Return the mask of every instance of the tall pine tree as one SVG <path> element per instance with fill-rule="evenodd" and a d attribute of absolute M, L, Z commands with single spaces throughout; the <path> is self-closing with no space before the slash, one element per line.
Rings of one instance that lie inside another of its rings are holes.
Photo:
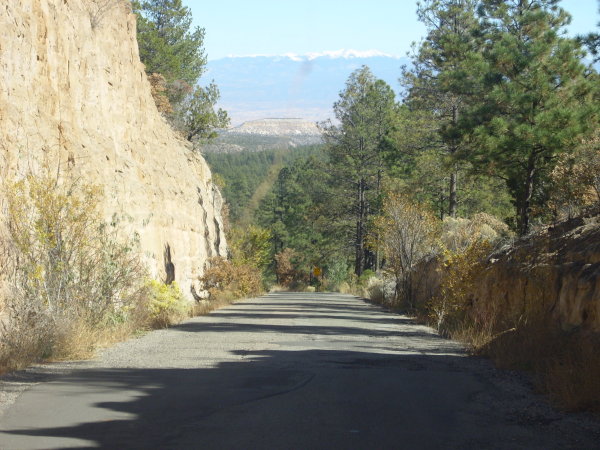
<path fill-rule="evenodd" d="M 333 177 L 340 190 L 340 205 L 350 213 L 348 235 L 354 246 L 355 260 L 355 273 L 360 276 L 365 269 L 375 267 L 375 256 L 367 249 L 366 242 L 368 234 L 369 218 L 373 212 L 373 207 L 379 194 L 384 161 L 383 154 L 383 146 L 385 137 L 390 130 L 395 103 L 395 93 L 384 81 L 376 79 L 368 67 L 364 66 L 351 74 L 339 99 L 334 105 L 334 113 L 340 125 L 334 125 L 330 122 L 322 125 L 323 132 L 329 155 Z"/>
<path fill-rule="evenodd" d="M 544 188 L 559 153 L 572 151 L 591 124 L 597 123 L 597 108 L 592 100 L 593 85 L 586 73 L 586 66 L 581 62 L 584 54 L 576 40 L 564 37 L 563 30 L 571 17 L 558 6 L 559 0 L 483 0 L 480 9 L 485 45 L 480 77 L 485 84 L 481 102 L 470 110 L 466 122 L 473 133 L 475 147 L 480 150 L 472 156 L 475 163 L 504 178 L 515 200 L 518 230 L 523 235 L 530 229 L 532 206 L 542 205 L 545 198 Z"/>
<path fill-rule="evenodd" d="M 479 43 L 476 38 L 477 23 L 476 16 L 477 0 L 425 0 L 418 3 L 417 13 L 419 20 L 427 27 L 427 34 L 414 55 L 412 69 L 404 71 L 402 82 L 408 89 L 407 105 L 413 110 L 426 110 L 434 121 L 435 139 L 430 142 L 430 147 L 439 151 L 440 158 L 445 159 L 449 169 L 448 203 L 447 213 L 454 218 L 457 214 L 458 198 L 457 194 L 458 170 L 454 157 L 465 146 L 458 125 L 461 110 L 471 102 L 476 93 L 472 75 L 473 60 L 477 57 Z"/>
<path fill-rule="evenodd" d="M 215 137 L 215 129 L 226 127 L 230 123 L 226 112 L 220 109 L 215 110 L 215 106 L 220 97 L 219 90 L 213 81 L 205 88 L 197 85 L 206 68 L 206 56 L 204 50 L 204 29 L 198 27 L 192 29 L 192 12 L 182 4 L 182 0 L 136 0 L 132 2 L 133 11 L 138 15 L 137 34 L 140 57 L 145 66 L 147 74 L 160 74 L 166 82 L 166 92 L 170 105 L 163 108 L 172 126 L 181 132 L 184 137 L 191 141 Z"/>

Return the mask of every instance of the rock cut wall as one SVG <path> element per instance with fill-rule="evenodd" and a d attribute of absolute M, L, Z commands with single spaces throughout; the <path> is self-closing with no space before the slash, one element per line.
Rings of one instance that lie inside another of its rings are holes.
<path fill-rule="evenodd" d="M 553 324 L 568 332 L 580 331 L 600 333 L 600 214 L 595 211 L 590 214 L 546 228 L 496 252 L 487 259 L 483 270 L 467 293 L 469 301 L 469 312 L 477 321 L 489 322 L 489 317 L 497 317 L 496 332 L 501 332 L 513 326 L 524 318 L 534 315 L 549 317 Z M 416 282 L 414 288 L 417 304 L 424 305 L 433 297 L 440 294 L 440 286 L 446 273 L 439 259 L 434 258 L 420 265 L 415 276 Z"/>
<path fill-rule="evenodd" d="M 103 186 L 106 198 L 104 208 L 107 219 L 115 213 L 126 222 L 129 230 L 139 232 L 141 249 L 153 277 L 166 280 L 168 267 L 174 267 L 176 279 L 189 297 L 209 256 L 224 256 L 227 250 L 221 215 L 222 197 L 212 181 L 210 170 L 203 159 L 191 151 L 186 142 L 176 136 L 156 109 L 139 55 L 136 37 L 136 18 L 125 0 L 4 0 L 0 4 L 0 146 L 0 176 L 17 176 L 34 167 L 44 158 L 60 161 L 61 170 L 73 172 L 90 183 Z"/>

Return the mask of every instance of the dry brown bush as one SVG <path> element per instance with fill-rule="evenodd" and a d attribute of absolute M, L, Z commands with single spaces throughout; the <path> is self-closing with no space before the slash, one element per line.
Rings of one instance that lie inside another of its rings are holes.
<path fill-rule="evenodd" d="M 380 238 L 385 256 L 387 260 L 385 272 L 395 280 L 395 286 L 394 299 L 397 303 L 402 301 L 406 307 L 412 310 L 415 306 L 413 295 L 413 279 L 417 264 L 426 257 L 434 254 L 437 250 L 437 240 L 439 228 L 439 222 L 430 211 L 405 196 L 391 193 L 385 202 L 383 214 L 376 222 L 376 233 Z"/>
<path fill-rule="evenodd" d="M 173 108 L 166 93 L 167 89 L 167 82 L 163 75 L 157 73 L 153 73 L 148 76 L 148 80 L 150 84 L 151 88 L 151 94 L 153 98 L 157 108 L 160 113 L 166 115 L 173 113 Z"/>
<path fill-rule="evenodd" d="M 288 288 L 292 283 L 297 276 L 296 270 L 292 261 L 296 254 L 294 250 L 289 248 L 285 248 L 284 250 L 275 255 L 276 267 L 276 274 L 278 283 L 282 286 Z"/>
<path fill-rule="evenodd" d="M 121 0 L 87 0 L 86 8 L 89 15 L 90 23 L 92 29 L 96 29 L 104 20 L 108 15 L 110 11 L 117 7 L 123 7 L 129 12 L 131 9 L 130 2 Z"/>
<path fill-rule="evenodd" d="M 231 301 L 235 299 L 258 295 L 262 292 L 262 277 L 259 269 L 248 264 L 236 263 L 221 257 L 215 257 L 210 259 L 204 274 L 200 279 L 204 287 L 208 291 L 210 300 L 220 300 Z"/>

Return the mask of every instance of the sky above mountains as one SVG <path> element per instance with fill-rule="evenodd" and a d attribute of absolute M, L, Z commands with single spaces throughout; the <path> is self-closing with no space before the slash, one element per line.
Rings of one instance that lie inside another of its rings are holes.
<path fill-rule="evenodd" d="M 397 93 L 399 89 L 398 77 L 401 73 L 401 65 L 410 63 L 408 59 L 385 56 L 377 52 L 336 51 L 305 55 L 269 56 L 254 55 L 246 57 L 230 57 L 209 61 L 205 79 L 213 79 L 219 87 L 221 94 L 219 106 L 228 111 L 234 126 L 246 121 L 265 118 L 301 118 L 314 121 L 320 121 L 332 117 L 332 107 L 351 72 L 366 64 L 377 78 L 384 79 Z"/>
<path fill-rule="evenodd" d="M 228 56 L 302 54 L 315 53 L 339 49 L 376 50 L 390 55 L 405 56 L 412 42 L 421 39 L 425 32 L 423 25 L 416 19 L 416 0 L 311 0 L 293 1 L 271 0 L 230 0 L 218 2 L 193 0 L 182 0 L 192 11 L 195 24 L 206 29 L 205 48 L 210 61 Z M 597 0 L 562 0 L 562 7 L 572 14 L 573 20 L 569 30 L 570 35 L 584 34 L 595 29 L 600 18 Z"/>

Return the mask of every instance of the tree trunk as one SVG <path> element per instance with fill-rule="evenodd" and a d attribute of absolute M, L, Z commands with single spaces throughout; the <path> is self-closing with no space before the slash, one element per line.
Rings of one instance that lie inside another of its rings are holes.
<path fill-rule="evenodd" d="M 355 274 L 358 276 L 362 275 L 364 269 L 365 255 L 364 249 L 365 227 L 365 182 L 362 178 L 358 183 L 357 193 L 358 207 L 356 228 L 355 241 Z"/>
<path fill-rule="evenodd" d="M 450 217 L 455 218 L 457 213 L 457 180 L 458 176 L 456 166 L 450 176 L 449 197 L 449 208 L 448 210 Z M 454 104 L 452 107 L 452 122 L 455 127 L 458 122 L 459 112 L 458 105 Z M 459 147 L 455 144 L 450 148 L 451 157 L 455 154 Z"/>
<path fill-rule="evenodd" d="M 531 201 L 533 194 L 534 178 L 536 167 L 534 153 L 529 158 L 525 183 L 522 203 L 520 208 L 519 227 L 519 234 L 522 236 L 528 233 L 530 226 L 530 215 Z"/>
<path fill-rule="evenodd" d="M 375 272 L 379 272 L 381 265 L 381 254 L 379 249 L 380 245 L 380 239 L 379 232 L 375 231 L 377 234 L 375 239 L 376 243 L 374 258 L 374 268 Z M 381 187 L 382 173 L 382 169 L 379 169 L 377 175 L 377 201 L 378 209 L 375 214 L 381 213 L 382 204 L 381 195 Z"/>
<path fill-rule="evenodd" d="M 450 176 L 449 197 L 449 216 L 455 219 L 457 212 L 457 173 L 453 172 Z"/>

